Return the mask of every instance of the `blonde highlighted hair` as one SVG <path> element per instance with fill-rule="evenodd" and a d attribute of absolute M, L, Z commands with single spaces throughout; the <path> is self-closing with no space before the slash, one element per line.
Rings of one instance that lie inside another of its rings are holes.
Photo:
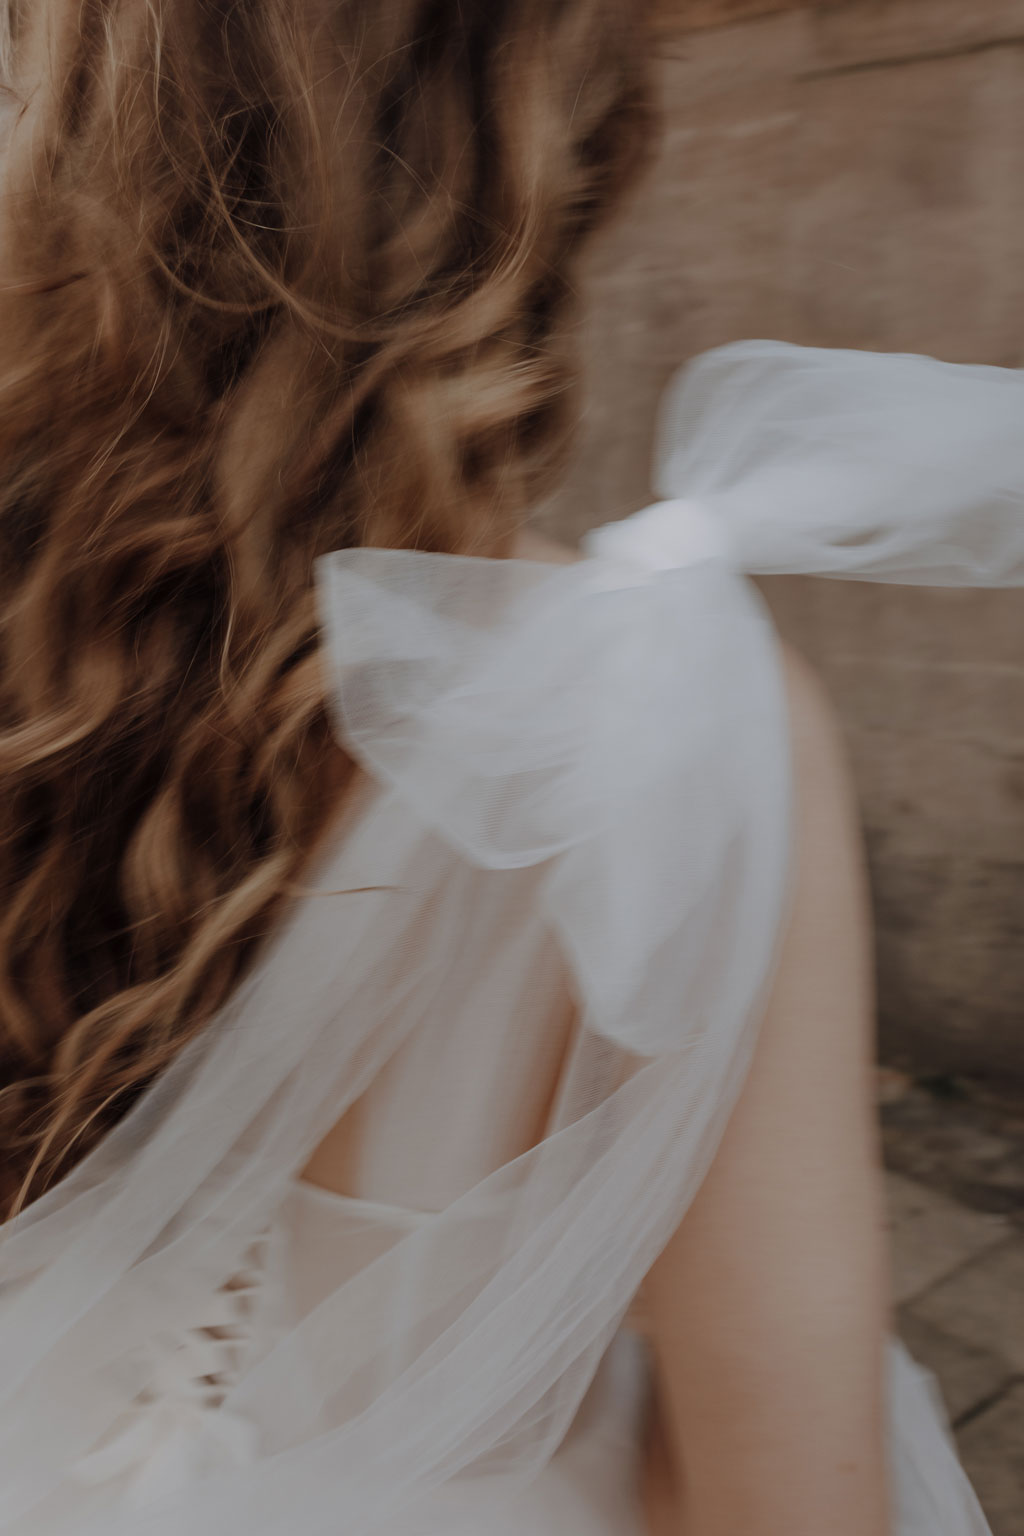
<path fill-rule="evenodd" d="M 615 198 L 646 140 L 646 91 L 637 3 L 618 0 L 0 0 L 6 65 L 0 233 L 0 1142 L 6 1209 L 36 1195 L 90 1148 L 225 1001 L 269 931 L 334 813 L 350 767 L 327 727 L 311 579 L 313 560 L 329 549 L 365 543 L 500 555 L 558 465 L 572 416 L 571 262 L 581 240 Z"/>

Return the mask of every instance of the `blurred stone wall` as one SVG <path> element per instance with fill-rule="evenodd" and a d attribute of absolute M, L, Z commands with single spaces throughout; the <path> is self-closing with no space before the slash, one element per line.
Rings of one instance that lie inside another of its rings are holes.
<path fill-rule="evenodd" d="M 586 281 L 589 392 L 585 424 L 573 472 L 541 521 L 565 539 L 647 502 L 654 403 L 667 377 L 688 355 L 748 335 L 810 344 L 927 352 L 950 360 L 1024 364 L 1024 0 L 660 0 L 659 67 L 666 133 L 657 166 L 591 256 Z M 1024 594 L 915 590 L 789 578 L 763 584 L 781 628 L 813 658 L 843 711 L 860 786 L 876 898 L 883 1055 L 925 1073 L 972 1072 L 1024 1087 Z"/>

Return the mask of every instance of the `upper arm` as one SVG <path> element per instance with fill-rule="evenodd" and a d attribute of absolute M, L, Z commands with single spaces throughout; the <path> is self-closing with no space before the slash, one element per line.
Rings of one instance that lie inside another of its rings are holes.
<path fill-rule="evenodd" d="M 796 792 L 793 896 L 777 970 L 750 1071 L 714 1163 L 685 1220 L 644 1283 L 645 1303 L 669 1436 L 686 1483 L 686 1506 L 695 1536 L 742 1531 L 747 1535 L 876 1536 L 885 1529 L 882 1424 L 883 1342 L 887 1313 L 883 1217 L 873 1112 L 873 992 L 868 902 L 855 802 L 835 716 L 814 675 L 791 653 L 785 657 Z"/>

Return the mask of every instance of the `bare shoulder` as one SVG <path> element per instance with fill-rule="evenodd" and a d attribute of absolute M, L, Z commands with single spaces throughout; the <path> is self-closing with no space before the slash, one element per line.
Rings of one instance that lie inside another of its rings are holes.
<path fill-rule="evenodd" d="M 842 729 L 837 709 L 820 674 L 804 654 L 787 642 L 781 642 L 782 668 L 786 689 L 793 735 L 797 741 L 834 745 L 842 739 Z"/>
<path fill-rule="evenodd" d="M 771 988 L 747 1077 L 703 1186 L 645 1283 L 648 1329 L 662 1409 L 670 1477 L 652 1463 L 651 1498 L 666 1531 L 688 1530 L 751 1535 L 828 1529 L 832 1536 L 880 1536 L 889 1529 L 885 1492 L 883 1343 L 887 1319 L 884 1221 L 873 1105 L 873 1001 L 870 915 L 857 814 L 837 713 L 811 664 L 790 648 L 782 659 L 790 715 L 795 794 L 791 899 Z"/>
<path fill-rule="evenodd" d="M 855 819 L 855 795 L 848 758 L 845 734 L 838 710 L 821 677 L 807 658 L 795 648 L 784 643 L 782 647 L 782 667 L 787 696 L 794 775 L 797 795 L 798 823 L 811 838 L 824 834 L 832 838 L 849 834 L 851 822 Z"/>

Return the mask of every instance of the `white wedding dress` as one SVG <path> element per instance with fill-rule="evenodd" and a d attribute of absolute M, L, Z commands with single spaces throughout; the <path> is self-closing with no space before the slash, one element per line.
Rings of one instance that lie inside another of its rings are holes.
<path fill-rule="evenodd" d="M 638 1451 L 647 1362 L 626 1315 L 643 1276 L 686 1210 L 710 1163 L 751 1054 L 785 911 L 790 834 L 788 736 L 775 635 L 745 571 L 798 571 L 896 581 L 1007 585 L 1024 581 L 1024 376 L 1005 370 L 753 343 L 719 349 L 687 368 L 665 402 L 655 507 L 591 535 L 583 561 L 564 567 L 366 549 L 329 555 L 317 570 L 339 737 L 366 771 L 366 788 L 271 947 L 223 1012 L 87 1161 L 0 1234 L 0 1533 L 21 1536 L 637 1536 Z M 892 1344 L 889 1397 L 895 1536 L 983 1536 L 988 1527 L 953 1453 L 933 1381 Z M 350 1105 L 358 1131 L 353 1193 L 342 1200 L 299 1180 L 314 1148 Z"/>

